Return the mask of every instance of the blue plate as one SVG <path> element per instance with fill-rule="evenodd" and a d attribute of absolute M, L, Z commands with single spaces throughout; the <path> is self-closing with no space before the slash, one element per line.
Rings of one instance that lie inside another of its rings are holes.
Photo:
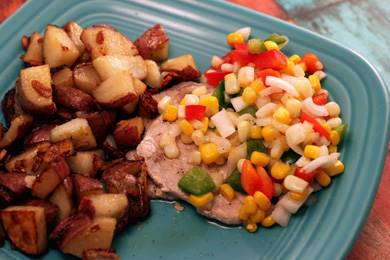
<path fill-rule="evenodd" d="M 70 20 L 74 20 L 84 26 L 100 23 L 110 23 L 133 40 L 154 23 L 164 24 L 171 40 L 170 57 L 190 52 L 194 54 L 198 67 L 204 71 L 209 65 L 211 55 L 222 55 L 229 50 L 225 43 L 225 34 L 243 26 L 251 26 L 255 35 L 265 36 L 272 32 L 288 35 L 290 43 L 286 49 L 287 54 L 313 52 L 317 54 L 324 63 L 328 77 L 324 84 L 335 101 L 341 105 L 343 119 L 349 126 L 347 138 L 343 141 L 342 158 L 347 168 L 341 177 L 337 177 L 329 188 L 319 193 L 317 203 L 295 215 L 287 228 L 275 227 L 250 234 L 238 228 L 223 228 L 200 217 L 189 207 L 177 214 L 172 204 L 156 201 L 152 202 L 153 214 L 144 222 L 129 228 L 115 238 L 114 246 L 123 259 L 259 259 L 339 259 L 347 255 L 370 209 L 381 176 L 389 134 L 389 95 L 384 83 L 374 68 L 356 53 L 314 33 L 270 17 L 221 1 L 128 1 L 124 0 L 110 1 L 97 0 L 93 1 L 68 0 L 64 1 L 41 0 L 28 2 L 0 27 L 1 42 L 0 77 L 2 95 L 13 85 L 23 64 L 18 58 L 23 52 L 20 46 L 20 36 L 37 30 L 42 32 L 48 23 L 61 25 Z M 0 250 L 1 257 L 24 259 L 28 257 L 18 252 L 11 250 L 8 244 Z M 69 258 L 53 249 L 43 259 Z"/>

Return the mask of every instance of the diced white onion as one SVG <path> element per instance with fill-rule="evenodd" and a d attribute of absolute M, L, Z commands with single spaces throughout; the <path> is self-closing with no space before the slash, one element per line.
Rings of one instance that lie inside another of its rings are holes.
<path fill-rule="evenodd" d="M 272 126 L 280 132 L 283 133 L 285 133 L 289 127 L 289 125 L 281 123 L 278 121 L 274 119 L 273 118 L 271 125 L 272 123 Z"/>
<path fill-rule="evenodd" d="M 184 98 L 185 100 L 185 105 L 197 105 L 199 102 L 199 97 L 197 95 L 191 94 L 186 94 Z"/>
<path fill-rule="evenodd" d="M 298 97 L 299 95 L 298 91 L 297 91 L 293 85 L 286 81 L 277 77 L 269 76 L 267 76 L 266 79 L 266 84 L 272 87 L 277 87 L 285 91 L 289 94 L 294 97 Z"/>
<path fill-rule="evenodd" d="M 251 27 L 244 27 L 239 29 L 235 32 L 241 34 L 246 42 L 247 38 L 248 39 L 251 33 Z"/>
<path fill-rule="evenodd" d="M 247 154 L 247 147 L 246 142 L 238 146 L 233 148 L 229 151 L 228 159 L 227 162 L 228 172 L 230 172 L 235 169 L 239 160 L 243 158 L 246 158 Z"/>
<path fill-rule="evenodd" d="M 304 77 L 305 75 L 305 73 L 303 69 L 300 65 L 295 65 L 293 71 L 294 76 L 299 77 Z"/>
<path fill-rule="evenodd" d="M 256 115 L 257 118 L 262 118 L 267 117 L 274 113 L 274 112 L 279 106 L 274 103 L 269 103 L 263 106 L 259 109 L 258 110 L 255 115 Z"/>
<path fill-rule="evenodd" d="M 241 96 L 236 97 L 231 99 L 231 103 L 236 112 L 238 112 L 242 110 L 247 107 L 247 104 L 246 103 Z"/>
<path fill-rule="evenodd" d="M 244 87 L 248 85 L 254 80 L 255 76 L 255 72 L 253 67 L 247 66 L 243 66 L 245 67 L 241 67 L 238 72 L 238 80 L 239 86 Z"/>
<path fill-rule="evenodd" d="M 292 214 L 296 213 L 299 209 L 302 206 L 309 196 L 313 191 L 314 190 L 310 187 L 308 188 L 308 192 L 305 200 L 299 201 L 295 200 L 290 197 L 289 193 L 285 194 L 278 202 L 276 205 L 276 207 L 281 207 L 285 209 L 288 212 Z"/>
<path fill-rule="evenodd" d="M 304 126 L 300 123 L 297 124 L 293 125 L 288 128 L 285 133 L 286 139 L 288 146 L 294 150 L 296 152 L 302 155 L 304 153 L 303 152 L 302 148 L 296 146 L 304 141 L 306 136 L 305 133 L 306 132 Z"/>
<path fill-rule="evenodd" d="M 270 97 L 266 96 L 263 96 L 259 95 L 256 100 L 256 104 L 257 108 L 260 108 L 267 104 L 271 102 L 271 101 Z"/>
<path fill-rule="evenodd" d="M 26 175 L 24 179 L 25 185 L 26 187 L 31 189 L 35 181 L 36 177 L 37 176 L 27 175 Z"/>
<path fill-rule="evenodd" d="M 272 123 L 273 118 L 271 117 L 264 117 L 266 118 L 261 118 L 256 120 L 256 125 L 260 126 L 264 126 L 271 125 Z"/>
<path fill-rule="evenodd" d="M 295 163 L 296 166 L 299 167 L 303 167 L 309 163 L 311 162 L 311 160 L 303 156 L 301 156 Z"/>
<path fill-rule="evenodd" d="M 192 124 L 193 128 L 198 129 L 202 129 L 203 127 L 203 123 L 201 121 L 197 120 L 191 120 L 191 126 Z"/>
<path fill-rule="evenodd" d="M 320 156 L 325 156 L 329 154 L 328 149 L 329 148 L 325 145 L 323 145 L 319 147 L 320 149 L 319 157 Z"/>
<path fill-rule="evenodd" d="M 317 71 L 313 74 L 316 75 L 319 79 L 320 81 L 328 76 L 327 75 L 324 71 Z"/>
<path fill-rule="evenodd" d="M 217 129 L 221 136 L 225 138 L 229 136 L 235 132 L 235 128 L 228 115 L 226 111 L 227 110 L 222 110 L 220 111 L 211 117 L 211 120 Z"/>
<path fill-rule="evenodd" d="M 223 60 L 219 57 L 214 55 L 213 57 L 212 55 L 211 61 L 211 65 L 215 68 L 217 68 L 222 64 Z"/>
<path fill-rule="evenodd" d="M 286 187 L 288 190 L 301 193 L 306 189 L 309 184 L 308 182 L 304 180 L 293 175 L 289 175 L 284 179 L 283 183 L 284 187 Z"/>
<path fill-rule="evenodd" d="M 336 162 L 340 155 L 339 153 L 332 153 L 332 154 L 325 156 L 321 156 L 315 159 L 303 167 L 302 170 L 305 172 L 311 172 L 319 168 L 324 167 L 331 165 Z"/>
<path fill-rule="evenodd" d="M 192 95 L 193 94 L 199 97 L 205 95 L 207 92 L 207 87 L 205 86 L 201 86 L 196 88 L 192 91 Z"/>
<path fill-rule="evenodd" d="M 275 222 L 284 227 L 287 226 L 291 215 L 284 207 L 280 206 L 276 206 L 272 212 L 271 215 L 272 218 Z"/>
<path fill-rule="evenodd" d="M 325 106 L 321 105 L 318 105 L 314 103 L 312 97 L 309 97 L 302 101 L 302 109 L 304 112 L 309 114 L 315 117 L 324 117 L 329 115 L 328 111 Z"/>
<path fill-rule="evenodd" d="M 273 86 L 269 86 L 271 87 L 267 87 L 260 92 L 260 96 L 267 97 L 265 96 L 270 96 L 272 94 L 279 93 L 283 93 L 283 89 L 282 91 L 280 88 Z"/>
<path fill-rule="evenodd" d="M 251 124 L 254 124 L 256 119 L 250 114 L 248 113 L 246 113 L 242 115 L 237 118 L 235 122 L 237 126 L 241 121 L 247 121 Z"/>
<path fill-rule="evenodd" d="M 208 135 L 209 139 L 210 142 L 215 144 L 219 153 L 222 154 L 229 152 L 231 148 L 231 144 L 228 140 L 224 138 L 219 136 L 212 132 L 211 131 Z"/>
<path fill-rule="evenodd" d="M 221 70 L 225 72 L 233 72 L 234 68 L 234 66 L 232 64 L 228 63 L 223 63 L 221 66 Z"/>

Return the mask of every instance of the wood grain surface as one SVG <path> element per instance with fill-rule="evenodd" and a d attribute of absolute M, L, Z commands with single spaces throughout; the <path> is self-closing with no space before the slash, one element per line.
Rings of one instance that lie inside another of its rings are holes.
<path fill-rule="evenodd" d="M 377 67 L 386 82 L 390 84 L 390 53 L 387 48 L 390 44 L 390 7 L 389 0 L 272 0 L 228 0 L 232 2 L 285 20 L 293 20 L 296 24 L 317 32 L 335 40 L 359 52 L 373 64 Z M 348 256 L 349 260 L 390 259 L 390 156 L 388 153 L 381 182 L 373 207 L 356 243 Z M 23 4 L 27 0 L 0 0 L 0 22 L 2 22 Z"/>

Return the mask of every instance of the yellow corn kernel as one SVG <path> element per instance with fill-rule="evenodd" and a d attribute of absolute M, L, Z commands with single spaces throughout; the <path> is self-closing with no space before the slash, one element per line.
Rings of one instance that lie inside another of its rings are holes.
<path fill-rule="evenodd" d="M 330 127 L 327 123 L 325 123 L 321 124 L 322 127 L 330 133 L 331 132 L 331 128 Z"/>
<path fill-rule="evenodd" d="M 262 167 L 266 166 L 269 162 L 270 161 L 270 157 L 266 154 L 261 152 L 256 151 L 252 152 L 252 153 L 250 158 L 251 162 L 257 166 L 261 166 Z"/>
<path fill-rule="evenodd" d="M 188 120 L 183 119 L 178 122 L 178 125 L 180 129 L 182 132 L 183 133 L 188 136 L 191 136 L 194 131 L 194 129 L 190 122 L 186 121 Z"/>
<path fill-rule="evenodd" d="M 279 122 L 285 124 L 289 124 L 291 120 L 290 114 L 288 110 L 282 106 L 280 106 L 273 114 L 273 118 Z"/>
<path fill-rule="evenodd" d="M 204 96 L 200 98 L 199 104 L 202 105 L 206 107 L 206 114 L 207 116 L 211 116 L 215 114 L 219 111 L 219 106 L 218 99 L 214 96 Z"/>
<path fill-rule="evenodd" d="M 249 232 L 252 233 L 256 232 L 258 228 L 256 223 L 248 223 L 245 225 L 245 229 Z"/>
<path fill-rule="evenodd" d="M 338 132 L 334 130 L 332 130 L 330 134 L 330 140 L 332 145 L 337 146 L 339 144 L 340 140 L 340 136 Z"/>
<path fill-rule="evenodd" d="M 344 170 L 344 164 L 339 160 L 337 160 L 333 165 L 325 169 L 325 172 L 331 177 L 341 174 Z"/>
<path fill-rule="evenodd" d="M 235 44 L 240 44 L 244 42 L 244 38 L 242 34 L 235 32 L 228 34 L 227 37 L 227 43 L 232 46 Z"/>
<path fill-rule="evenodd" d="M 329 154 L 330 153 L 334 153 L 338 151 L 338 150 L 337 146 L 332 145 L 328 147 Z"/>
<path fill-rule="evenodd" d="M 267 50 L 279 50 L 279 48 L 277 44 L 273 41 L 266 41 L 265 40 L 264 45 Z"/>
<path fill-rule="evenodd" d="M 182 98 L 180 102 L 178 103 L 182 106 L 185 106 L 186 105 L 186 101 L 185 98 Z"/>
<path fill-rule="evenodd" d="M 255 213 L 257 209 L 257 206 L 255 201 L 253 197 L 249 195 L 245 197 L 244 202 L 242 207 L 244 207 L 245 211 L 250 215 Z"/>
<path fill-rule="evenodd" d="M 297 64 L 301 61 L 301 57 L 299 55 L 295 54 L 291 56 L 288 58 L 288 59 L 296 64 Z"/>
<path fill-rule="evenodd" d="M 262 81 L 258 79 L 254 80 L 249 86 L 251 88 L 257 93 L 258 93 L 265 88 L 265 87 Z"/>
<path fill-rule="evenodd" d="M 314 91 L 316 92 L 320 90 L 321 88 L 321 84 L 319 79 L 317 75 L 313 74 L 308 77 L 308 78 Z"/>
<path fill-rule="evenodd" d="M 315 158 L 319 157 L 320 153 L 320 147 L 313 145 L 306 145 L 304 149 L 304 156 L 311 159 L 315 159 Z"/>
<path fill-rule="evenodd" d="M 271 170 L 271 174 L 273 178 L 280 180 L 284 179 L 289 173 L 290 171 L 290 166 L 287 164 L 280 161 L 277 161 L 272 165 Z"/>
<path fill-rule="evenodd" d="M 304 201 L 302 200 L 306 199 L 308 193 L 308 189 L 307 188 L 302 192 L 294 192 L 290 191 L 289 194 L 289 195 L 293 200 L 300 201 Z"/>
<path fill-rule="evenodd" d="M 206 117 L 202 120 L 202 124 L 201 131 L 205 134 L 208 130 L 209 122 L 209 118 L 207 117 Z"/>
<path fill-rule="evenodd" d="M 299 67 L 300 65 L 302 69 L 305 73 L 307 71 L 307 67 L 306 63 L 302 62 L 298 63 Z"/>
<path fill-rule="evenodd" d="M 163 119 L 170 122 L 174 122 L 178 117 L 178 108 L 176 106 L 172 105 L 167 105 L 167 106 L 165 110 L 163 115 Z"/>
<path fill-rule="evenodd" d="M 245 103 L 249 105 L 254 104 L 256 102 L 257 96 L 255 90 L 251 88 L 248 87 L 243 90 L 243 92 L 242 97 Z"/>
<path fill-rule="evenodd" d="M 243 221 L 247 221 L 249 219 L 249 215 L 246 210 L 244 206 L 242 205 L 239 210 L 239 219 Z"/>
<path fill-rule="evenodd" d="M 323 171 L 320 171 L 317 175 L 316 173 L 315 179 L 319 185 L 320 184 L 323 187 L 327 187 L 331 183 L 331 179 L 327 173 Z"/>
<path fill-rule="evenodd" d="M 290 75 L 294 75 L 294 71 L 295 63 L 293 61 L 289 60 L 287 62 L 287 66 L 280 72 Z"/>
<path fill-rule="evenodd" d="M 271 141 L 275 139 L 279 136 L 279 133 L 272 125 L 268 125 L 262 128 L 262 135 L 265 141 Z"/>
<path fill-rule="evenodd" d="M 262 130 L 260 126 L 251 126 L 250 133 L 250 138 L 253 139 L 261 139 L 262 135 Z"/>
<path fill-rule="evenodd" d="M 258 209 L 256 212 L 249 217 L 249 222 L 254 223 L 261 223 L 261 222 L 265 217 L 265 212 L 262 210 Z"/>
<path fill-rule="evenodd" d="M 265 217 L 261 223 L 263 227 L 270 227 L 275 224 L 275 222 L 271 216 L 270 214 L 269 216 Z"/>
<path fill-rule="evenodd" d="M 199 150 L 201 154 L 202 158 L 202 161 L 206 164 L 210 164 L 217 161 L 219 157 L 220 154 L 219 153 L 217 147 L 214 143 L 205 143 L 207 144 L 202 144 L 199 146 Z"/>
<path fill-rule="evenodd" d="M 194 207 L 198 208 L 202 208 L 212 201 L 214 198 L 214 196 L 212 192 L 209 192 L 203 195 L 198 196 L 192 195 L 190 195 L 188 200 Z"/>
<path fill-rule="evenodd" d="M 266 211 L 271 207 L 271 202 L 265 194 L 259 191 L 256 191 L 253 196 L 255 201 L 257 205 L 261 210 Z"/>
<path fill-rule="evenodd" d="M 235 197 L 235 192 L 233 188 L 228 184 L 224 183 L 226 184 L 222 184 L 219 189 L 220 194 L 229 201 L 232 201 Z"/>

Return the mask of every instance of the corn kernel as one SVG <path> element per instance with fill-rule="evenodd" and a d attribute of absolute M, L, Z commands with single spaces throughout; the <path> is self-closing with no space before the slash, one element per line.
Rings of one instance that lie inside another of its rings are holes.
<path fill-rule="evenodd" d="M 186 105 L 186 100 L 184 96 L 179 103 L 179 105 L 184 106 Z"/>
<path fill-rule="evenodd" d="M 235 192 L 233 188 L 228 184 L 227 185 L 226 183 L 221 185 L 219 191 L 221 195 L 229 201 L 232 201 L 235 197 Z"/>
<path fill-rule="evenodd" d="M 160 114 L 164 114 L 163 113 L 168 105 L 169 105 L 171 101 L 171 97 L 167 96 L 164 96 L 158 103 L 158 109 L 160 113 Z"/>
<path fill-rule="evenodd" d="M 180 129 L 182 132 L 183 133 L 188 136 L 191 136 L 194 131 L 194 129 L 190 122 L 186 121 L 188 120 L 183 119 L 178 122 L 178 125 Z"/>
<path fill-rule="evenodd" d="M 188 160 L 189 163 L 195 165 L 200 165 L 201 163 L 201 155 L 199 151 L 193 151 L 193 153 L 192 151 Z"/>
<path fill-rule="evenodd" d="M 239 69 L 237 77 L 238 83 L 240 87 L 247 87 L 250 83 L 254 81 L 255 77 L 255 72 L 254 67 L 248 66 L 244 66 Z"/>
<path fill-rule="evenodd" d="M 291 56 L 288 58 L 288 59 L 296 64 L 297 64 L 301 61 L 301 57 L 299 55 L 295 54 Z"/>
<path fill-rule="evenodd" d="M 240 142 L 244 142 L 249 139 L 250 135 L 251 128 L 251 124 L 246 120 L 242 120 L 244 121 L 240 121 L 237 126 L 237 131 Z"/>
<path fill-rule="evenodd" d="M 317 174 L 316 174 L 315 178 L 316 182 L 322 186 L 323 187 L 327 187 L 331 183 L 331 179 L 328 174 L 323 171 L 321 171 Z"/>
<path fill-rule="evenodd" d="M 279 48 L 277 44 L 273 41 L 266 41 L 265 40 L 264 45 L 267 50 L 279 50 Z"/>
<path fill-rule="evenodd" d="M 265 212 L 262 210 L 258 209 L 256 212 L 249 217 L 249 222 L 252 223 L 261 223 L 261 222 L 265 217 Z"/>
<path fill-rule="evenodd" d="M 321 89 L 321 84 L 319 79 L 317 75 L 313 74 L 314 75 L 310 75 L 308 78 L 314 91 L 317 92 Z"/>
<path fill-rule="evenodd" d="M 252 152 L 252 153 L 250 158 L 251 162 L 257 166 L 261 166 L 262 167 L 266 166 L 269 162 L 270 161 L 270 157 L 266 154 L 261 152 L 256 151 Z"/>
<path fill-rule="evenodd" d="M 328 102 L 325 106 L 325 108 L 326 108 L 328 112 L 330 117 L 332 118 L 334 117 L 338 117 L 340 113 L 340 107 L 336 102 L 330 101 L 332 102 Z"/>
<path fill-rule="evenodd" d="M 200 130 L 205 134 L 208 130 L 209 124 L 209 119 L 210 118 L 206 117 L 202 120 L 202 126 Z"/>
<path fill-rule="evenodd" d="M 289 111 L 285 108 L 281 106 L 273 113 L 273 118 L 279 122 L 285 124 L 289 124 L 291 120 Z"/>
<path fill-rule="evenodd" d="M 246 212 L 250 215 L 255 213 L 257 209 L 257 206 L 255 201 L 253 197 L 249 195 L 245 197 L 243 206 Z"/>
<path fill-rule="evenodd" d="M 215 114 L 219 111 L 219 106 L 218 99 L 214 96 L 204 96 L 200 98 L 200 100 L 199 104 L 205 106 L 206 108 L 206 114 L 207 116 L 211 116 Z"/>
<path fill-rule="evenodd" d="M 163 117 L 163 119 L 170 122 L 174 122 L 178 117 L 178 108 L 176 106 L 172 105 L 167 105 L 164 112 Z"/>
<path fill-rule="evenodd" d="M 272 165 L 271 170 L 271 174 L 273 178 L 280 180 L 284 179 L 289 173 L 290 171 L 290 167 L 289 165 L 284 163 L 280 161 L 277 161 Z"/>
<path fill-rule="evenodd" d="M 334 153 L 338 151 L 337 146 L 332 145 L 328 147 L 329 154 L 330 153 Z"/>
<path fill-rule="evenodd" d="M 293 192 L 291 191 L 288 193 L 290 197 L 291 198 L 296 201 L 302 201 L 306 199 L 308 193 L 308 189 L 307 188 L 303 191 L 305 192 Z"/>
<path fill-rule="evenodd" d="M 206 94 L 207 92 L 207 87 L 205 86 L 201 86 L 196 88 L 192 91 L 192 95 L 193 94 L 200 97 L 201 96 Z M 213 56 L 213 58 L 215 57 L 217 56 Z M 219 66 L 218 64 L 217 68 Z"/>
<path fill-rule="evenodd" d="M 205 143 L 207 144 L 202 144 L 199 146 L 199 150 L 202 156 L 202 161 L 206 164 L 210 164 L 218 160 L 220 154 L 219 154 L 217 146 L 213 143 Z"/>
<path fill-rule="evenodd" d="M 236 75 L 233 73 L 231 73 L 224 76 L 225 92 L 230 95 L 237 94 L 239 91 L 240 93 L 240 87 L 238 83 Z"/>
<path fill-rule="evenodd" d="M 280 72 L 290 75 L 294 75 L 294 73 L 295 63 L 289 60 L 287 62 L 287 66 Z"/>
<path fill-rule="evenodd" d="M 248 223 L 245 225 L 245 229 L 249 232 L 252 233 L 256 232 L 258 228 L 256 223 Z"/>
<path fill-rule="evenodd" d="M 247 221 L 249 219 L 249 215 L 246 210 L 245 207 L 241 206 L 239 210 L 239 219 L 243 221 Z"/>
<path fill-rule="evenodd" d="M 259 191 L 256 191 L 253 196 L 255 201 L 257 205 L 261 210 L 266 211 L 271 207 L 271 202 L 265 194 Z"/>
<path fill-rule="evenodd" d="M 254 104 L 256 101 L 257 97 L 256 93 L 254 89 L 247 87 L 249 88 L 245 88 L 243 92 L 242 97 L 246 104 L 249 105 Z"/>
<path fill-rule="evenodd" d="M 285 104 L 286 108 L 290 114 L 290 115 L 292 118 L 296 118 L 300 115 L 301 109 L 301 102 L 299 100 L 292 98 L 291 98 L 287 100 Z"/>
<path fill-rule="evenodd" d="M 198 208 L 202 208 L 212 201 L 214 198 L 214 196 L 212 192 L 209 192 L 203 195 L 198 196 L 192 195 L 190 195 L 188 199 L 189 203 L 191 203 L 194 207 Z"/>
<path fill-rule="evenodd" d="M 258 93 L 264 89 L 265 89 L 264 83 L 261 80 L 257 79 L 253 81 L 249 86 L 251 88 L 257 93 Z"/>
<path fill-rule="evenodd" d="M 304 149 L 304 156 L 311 159 L 315 159 L 320 156 L 320 151 L 321 153 L 320 147 L 313 145 L 306 145 Z"/>
<path fill-rule="evenodd" d="M 203 144 L 206 140 L 206 139 L 202 131 L 200 130 L 197 130 L 193 131 L 193 132 L 191 136 L 192 141 L 197 145 L 199 146 L 199 145 Z"/>
<path fill-rule="evenodd" d="M 275 224 L 275 222 L 271 216 L 270 214 L 269 216 L 265 217 L 261 223 L 263 227 L 270 227 Z"/>
<path fill-rule="evenodd" d="M 228 34 L 227 37 L 227 43 L 232 46 L 236 44 L 240 44 L 244 42 L 244 38 L 242 34 L 235 32 Z"/>
<path fill-rule="evenodd" d="M 340 136 L 338 132 L 334 130 L 332 130 L 330 134 L 330 138 L 332 145 L 337 146 L 339 144 L 340 140 Z"/>
<path fill-rule="evenodd" d="M 251 126 L 250 131 L 250 138 L 253 139 L 261 139 L 262 137 L 262 130 L 260 126 Z"/>
<path fill-rule="evenodd" d="M 170 159 L 174 159 L 180 156 L 180 151 L 176 144 L 174 142 L 167 145 L 163 148 L 165 156 Z"/>
<path fill-rule="evenodd" d="M 279 136 L 279 133 L 272 125 L 268 125 L 262 128 L 262 135 L 265 141 L 271 141 L 275 139 Z"/>
<path fill-rule="evenodd" d="M 344 171 L 344 164 L 339 160 L 337 160 L 333 165 L 327 168 L 325 168 L 325 172 L 331 177 L 336 176 L 340 174 Z"/>

